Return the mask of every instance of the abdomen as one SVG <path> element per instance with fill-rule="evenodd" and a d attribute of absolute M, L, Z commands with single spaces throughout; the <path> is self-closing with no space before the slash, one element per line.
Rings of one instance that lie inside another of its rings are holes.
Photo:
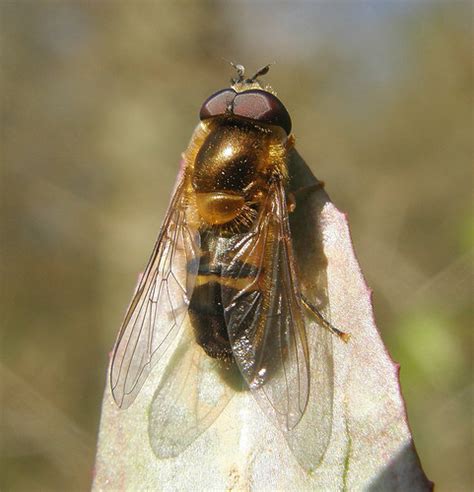
<path fill-rule="evenodd" d="M 226 248 L 227 238 L 220 237 L 214 232 L 210 231 L 202 234 L 201 243 L 201 255 L 199 268 L 195 286 L 190 302 L 188 311 L 197 342 L 205 351 L 211 357 L 222 360 L 229 361 L 233 360 L 232 352 L 227 332 L 221 294 L 221 276 Z"/>
<path fill-rule="evenodd" d="M 188 310 L 197 343 L 201 346 L 208 355 L 213 358 L 230 362 L 234 361 L 226 324 L 222 299 L 222 289 L 224 282 L 228 293 L 232 295 L 232 290 L 238 291 L 242 284 L 247 284 L 250 278 L 255 275 L 255 268 L 249 264 L 233 272 L 229 270 L 228 265 L 231 259 L 230 255 L 233 250 L 232 246 L 240 235 L 222 236 L 216 231 L 207 231 L 202 234 L 201 241 L 201 256 L 198 274 Z M 240 329 L 245 330 L 243 325 Z"/>

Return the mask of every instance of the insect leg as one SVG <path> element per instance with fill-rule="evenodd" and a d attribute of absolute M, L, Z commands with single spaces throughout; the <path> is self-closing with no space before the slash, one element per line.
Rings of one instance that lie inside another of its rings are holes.
<path fill-rule="evenodd" d="M 292 191 L 293 195 L 298 195 L 298 194 L 310 191 L 315 191 L 321 188 L 324 188 L 325 184 L 324 181 L 318 181 L 316 182 L 311 184 L 303 187 L 298 188 Z"/>
<path fill-rule="evenodd" d="M 330 322 L 326 320 L 319 310 L 311 303 L 308 300 L 302 293 L 301 296 L 301 300 L 303 304 L 317 319 L 323 327 L 327 329 L 333 334 L 337 336 L 345 342 L 347 343 L 349 340 L 351 335 L 348 333 L 342 331 L 333 326 Z"/>
<path fill-rule="evenodd" d="M 294 211 L 296 207 L 296 199 L 293 193 L 289 192 L 287 195 L 287 208 L 289 213 L 295 212 Z"/>

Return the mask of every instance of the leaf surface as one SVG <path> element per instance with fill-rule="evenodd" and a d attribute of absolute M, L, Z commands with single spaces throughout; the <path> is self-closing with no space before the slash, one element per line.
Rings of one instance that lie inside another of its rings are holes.
<path fill-rule="evenodd" d="M 153 453 L 148 433 L 149 406 L 165 368 L 156 366 L 133 405 L 122 411 L 114 403 L 108 386 L 104 394 L 93 490 L 299 490 L 321 490 L 424 491 L 432 488 L 421 467 L 410 432 L 398 377 L 399 366 L 392 361 L 382 342 L 374 321 L 370 290 L 366 284 L 353 250 L 346 216 L 335 207 L 295 150 L 291 160 L 291 187 L 296 194 L 297 207 L 290 224 L 303 288 L 323 310 L 335 326 L 351 334 L 348 344 L 332 339 L 332 356 L 320 343 L 321 335 L 308 332 L 310 345 L 319 356 L 319 364 L 332 365 L 331 370 L 323 372 L 315 366 L 316 389 L 310 393 L 310 400 L 321 412 L 311 417 L 315 423 L 286 436 L 267 419 L 248 391 L 236 392 L 225 409 L 208 429 L 175 458 L 159 459 Z M 162 364 L 180 364 L 172 358 Z M 331 382 L 326 376 L 333 373 Z M 328 414 L 332 425 L 327 425 Z"/>

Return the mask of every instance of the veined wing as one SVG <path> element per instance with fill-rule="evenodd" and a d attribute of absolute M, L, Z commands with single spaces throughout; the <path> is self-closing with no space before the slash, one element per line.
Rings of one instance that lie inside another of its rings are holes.
<path fill-rule="evenodd" d="M 222 298 L 229 337 L 235 359 L 243 376 L 260 405 L 275 423 L 285 431 L 294 428 L 303 416 L 309 397 L 309 356 L 305 330 L 305 323 L 300 297 L 300 290 L 296 276 L 284 189 L 282 183 L 276 182 L 270 186 L 268 197 L 253 228 L 249 233 L 238 236 L 229 253 L 230 260 L 222 275 L 226 277 L 246 277 L 251 270 L 254 274 L 240 291 L 227 283 L 222 288 Z"/>
<path fill-rule="evenodd" d="M 113 396 L 119 407 L 126 408 L 133 402 L 149 373 L 152 366 L 159 360 L 178 334 L 188 306 L 198 268 L 200 251 L 200 237 L 198 231 L 191 227 L 188 220 L 185 178 L 183 177 L 177 187 L 169 207 L 151 257 L 127 312 L 114 348 L 110 371 L 110 381 Z"/>
<path fill-rule="evenodd" d="M 208 356 L 196 342 L 187 318 L 185 322 L 185 332 L 171 358 L 156 390 L 149 410 L 148 431 L 151 447 L 158 458 L 168 458 L 177 456 L 191 444 L 214 422 L 224 409 L 236 390 L 241 390 L 243 381 L 236 367 Z"/>

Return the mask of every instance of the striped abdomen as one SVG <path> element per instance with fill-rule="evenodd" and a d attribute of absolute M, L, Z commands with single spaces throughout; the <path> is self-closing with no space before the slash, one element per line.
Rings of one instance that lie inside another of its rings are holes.
<path fill-rule="evenodd" d="M 231 245 L 235 237 L 220 237 L 213 232 L 203 233 L 201 240 L 201 255 L 199 268 L 195 286 L 189 305 L 189 314 L 197 341 L 209 356 L 220 360 L 233 361 L 233 357 L 226 326 L 221 290 L 223 285 L 236 291 L 249 284 L 256 277 L 256 268 L 250 264 L 243 264 L 237 271 L 233 271 L 228 268 L 229 260 L 228 254 L 232 249 Z"/>

